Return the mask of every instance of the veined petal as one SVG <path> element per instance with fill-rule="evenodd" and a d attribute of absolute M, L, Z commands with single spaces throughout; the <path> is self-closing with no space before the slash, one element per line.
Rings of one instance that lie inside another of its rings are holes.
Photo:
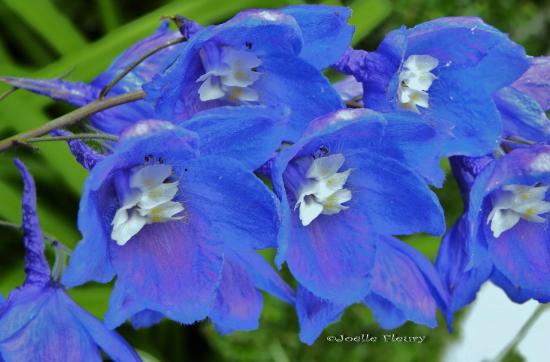
<path fill-rule="evenodd" d="M 36 189 L 34 180 L 25 165 L 19 160 L 15 158 L 14 162 L 20 173 L 24 184 L 22 202 L 22 226 L 25 251 L 25 265 L 26 275 L 25 284 L 45 284 L 50 281 L 50 269 L 47 261 L 44 255 L 44 239 L 40 225 L 36 208 Z"/>
<path fill-rule="evenodd" d="M 225 334 L 240 330 L 254 330 L 258 328 L 260 315 L 262 308 L 262 295 L 255 287 L 246 269 L 230 254 L 226 254 L 225 260 L 219 287 L 216 294 L 216 299 L 209 316 L 219 332 Z"/>
<path fill-rule="evenodd" d="M 302 286 L 298 284 L 297 293 L 296 309 L 300 325 L 300 340 L 308 345 L 312 345 L 326 327 L 326 326 L 339 320 L 344 311 L 347 306 L 335 304 L 323 299 L 317 297 Z"/>

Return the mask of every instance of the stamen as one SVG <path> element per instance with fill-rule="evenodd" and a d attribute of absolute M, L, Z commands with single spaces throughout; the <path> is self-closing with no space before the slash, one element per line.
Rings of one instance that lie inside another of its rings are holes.
<path fill-rule="evenodd" d="M 336 214 L 348 208 L 342 204 L 351 200 L 352 194 L 350 190 L 343 188 L 352 170 L 348 169 L 343 172 L 337 172 L 346 160 L 342 154 L 335 154 L 333 155 L 314 158 L 306 174 L 306 179 L 299 193 L 297 202 L 294 209 L 299 208 L 299 216 L 303 226 L 307 226 L 321 214 L 330 215 Z M 324 145 L 320 148 L 326 148 Z"/>
<path fill-rule="evenodd" d="M 398 100 L 402 108 L 410 110 L 419 114 L 418 106 L 425 108 L 429 108 L 429 96 L 428 91 L 431 86 L 433 81 L 438 78 L 430 72 L 438 66 L 438 59 L 428 55 L 412 55 L 407 58 L 403 65 L 403 69 L 399 75 L 399 86 L 397 92 Z"/>
<path fill-rule="evenodd" d="M 493 204 L 493 208 L 487 219 L 487 223 L 491 223 L 491 231 L 496 239 L 504 232 L 512 228 L 522 219 L 531 222 L 541 223 L 546 221 L 546 218 L 539 216 L 550 211 L 550 202 L 545 201 L 545 194 L 549 187 L 540 185 L 531 186 L 523 185 L 505 185 L 502 189 L 497 191 L 492 197 Z"/>

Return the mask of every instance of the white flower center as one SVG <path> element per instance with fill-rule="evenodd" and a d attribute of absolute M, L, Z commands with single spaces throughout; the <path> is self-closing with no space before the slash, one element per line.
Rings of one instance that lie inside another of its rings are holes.
<path fill-rule="evenodd" d="M 412 55 L 407 58 L 403 65 L 403 69 L 399 75 L 399 85 L 397 93 L 401 107 L 419 113 L 417 106 L 425 108 L 429 108 L 429 96 L 428 91 L 434 81 L 437 77 L 430 72 L 437 67 L 439 62 L 436 58 L 428 55 Z"/>
<path fill-rule="evenodd" d="M 545 194 L 549 187 L 548 186 L 506 185 L 492 197 L 493 204 L 493 208 L 488 217 L 487 223 L 491 222 L 491 230 L 496 239 L 505 231 L 510 229 L 519 222 L 520 218 L 524 219 L 531 222 L 542 223 L 547 220 L 539 215 L 550 211 L 550 202 L 544 201 Z"/>
<path fill-rule="evenodd" d="M 116 241 L 118 245 L 124 245 L 147 224 L 183 219 L 185 216 L 175 216 L 185 209 L 180 202 L 172 201 L 178 190 L 178 181 L 168 183 L 165 182 L 172 172 L 172 167 L 164 164 L 155 164 L 153 165 L 147 165 L 133 170 L 130 179 L 130 194 L 126 196 L 122 206 L 117 211 L 112 221 L 113 230 L 112 228 L 111 238 Z"/>
<path fill-rule="evenodd" d="M 307 179 L 300 191 L 295 209 L 299 207 L 299 216 L 301 221 L 304 226 L 308 225 L 321 214 L 329 215 L 336 214 L 348 207 L 341 204 L 351 200 L 352 194 L 349 189 L 343 188 L 352 170 L 349 169 L 343 172 L 337 172 L 346 160 L 342 154 L 335 154 L 314 159 L 309 168 L 306 174 Z"/>
<path fill-rule="evenodd" d="M 221 48 L 221 52 L 219 60 L 213 64 L 208 60 L 206 51 L 201 51 L 201 56 L 206 73 L 198 78 L 196 82 L 203 82 L 198 91 L 201 101 L 206 101 L 218 99 L 227 96 L 230 100 L 237 101 L 257 101 L 259 98 L 257 92 L 250 86 L 257 81 L 261 74 L 253 69 L 260 65 L 261 61 L 253 52 L 239 50 L 226 46 Z"/>

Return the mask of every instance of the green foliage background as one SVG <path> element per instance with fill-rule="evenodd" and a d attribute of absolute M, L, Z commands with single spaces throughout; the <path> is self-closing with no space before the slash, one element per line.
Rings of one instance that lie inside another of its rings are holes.
<path fill-rule="evenodd" d="M 277 7 L 303 2 L 295 0 L 187 0 L 183 1 L 153 0 L 144 1 L 128 0 L 0 0 L 0 75 L 16 75 L 49 78 L 67 75 L 69 80 L 89 81 L 102 72 L 120 52 L 134 42 L 154 31 L 161 16 L 180 14 L 204 24 L 221 22 L 243 9 L 257 7 Z M 149 361 L 339 361 L 438 361 L 446 343 L 457 335 L 449 335 L 444 325 L 433 330 L 409 324 L 394 331 L 383 331 L 376 326 L 368 309 L 363 306 L 353 306 L 338 324 L 330 326 L 312 348 L 299 343 L 297 318 L 292 308 L 267 296 L 259 331 L 238 333 L 223 337 L 217 334 L 208 321 L 191 326 L 180 326 L 172 322 L 164 322 L 150 329 L 136 331 L 125 325 L 119 330 Z M 368 50 L 374 49 L 387 32 L 404 24 L 410 26 L 436 17 L 456 15 L 475 15 L 506 32 L 516 41 L 524 45 L 531 56 L 547 54 L 550 46 L 548 42 L 550 5 L 542 0 L 446 0 L 361 0 L 347 1 L 329 0 L 322 3 L 349 6 L 353 9 L 352 23 L 356 26 L 354 45 Z M 21 182 L 10 160 L 16 155 L 26 162 L 37 179 L 41 222 L 45 231 L 56 236 L 72 248 L 80 238 L 75 223 L 79 196 L 87 172 L 75 162 L 63 143 L 43 143 L 38 152 L 21 149 L 0 154 L 0 219 L 19 223 Z M 54 103 L 43 97 L 20 91 L 0 102 L 0 138 L 29 129 L 71 109 L 67 106 Z M 21 236 L 16 232 L 0 228 L 0 291 L 4 296 L 23 281 Z M 343 334 L 349 336 L 365 334 L 380 336 L 387 333 L 406 335 L 427 335 L 427 342 L 419 345 L 332 343 L 326 341 L 326 336 Z M 70 291 L 74 298 L 86 309 L 100 318 L 106 310 L 111 286 L 92 284 Z M 462 208 L 454 181 L 450 179 L 438 193 L 444 206 L 449 225 L 455 220 Z M 406 240 L 433 259 L 440 241 L 436 238 L 419 235 Z M 9 89 L 0 84 L 0 92 Z M 264 255 L 271 259 L 270 251 Z"/>

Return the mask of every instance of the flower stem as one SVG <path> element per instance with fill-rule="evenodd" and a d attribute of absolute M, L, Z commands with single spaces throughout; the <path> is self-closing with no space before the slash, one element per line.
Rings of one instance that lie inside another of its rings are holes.
<path fill-rule="evenodd" d="M 123 104 L 143 99 L 145 96 L 145 92 L 141 90 L 134 92 L 128 93 L 104 99 L 100 99 L 90 103 L 85 106 L 64 115 L 48 122 L 34 129 L 21 133 L 15 135 L 0 141 L 0 152 L 5 151 L 17 145 L 24 144 L 30 139 L 45 135 L 53 130 L 77 123 L 87 117 L 101 111 Z"/>
<path fill-rule="evenodd" d="M 139 58 L 133 62 L 119 74 L 108 84 L 102 89 L 99 95 L 99 99 L 103 99 L 121 79 L 122 79 L 132 70 L 140 64 L 149 57 L 157 52 L 161 50 L 169 47 L 176 44 L 186 41 L 188 39 L 181 37 L 183 38 L 177 38 L 167 42 L 149 51 Z"/>
<path fill-rule="evenodd" d="M 529 318 L 521 328 L 516 335 L 505 347 L 497 356 L 492 362 L 500 362 L 504 360 L 508 354 L 515 350 L 527 334 L 536 321 L 545 310 L 547 308 L 550 306 L 550 304 L 540 304 Z"/>
<path fill-rule="evenodd" d="M 75 134 L 63 136 L 45 136 L 25 139 L 25 143 L 45 142 L 52 141 L 63 141 L 80 139 L 87 140 L 92 140 L 96 139 L 113 141 L 117 141 L 118 137 L 113 135 L 93 133 L 83 133 L 79 134 Z"/>

